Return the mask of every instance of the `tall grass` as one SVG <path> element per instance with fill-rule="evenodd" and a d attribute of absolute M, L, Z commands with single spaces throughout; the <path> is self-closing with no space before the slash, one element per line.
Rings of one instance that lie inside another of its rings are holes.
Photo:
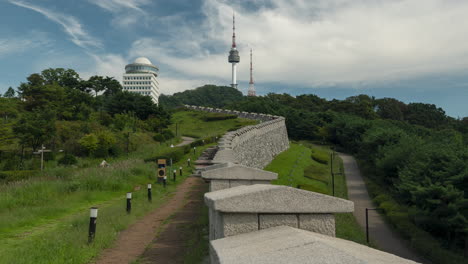
<path fill-rule="evenodd" d="M 174 168 L 184 167 L 184 178 L 178 176 L 176 182 L 172 182 L 172 177 L 168 177 L 168 185 L 166 189 L 159 185 L 153 184 L 153 203 L 146 202 L 146 184 L 155 182 L 156 164 L 142 162 L 144 158 L 162 154 L 172 150 L 169 144 L 160 144 L 150 140 L 146 136 L 142 139 L 133 138 L 133 142 L 138 145 L 134 151 L 121 157 L 105 159 L 112 165 L 108 168 L 97 168 L 102 159 L 85 158 L 80 160 L 77 168 L 56 167 L 52 161 L 47 163 L 46 170 L 27 180 L 0 185 L 0 263 L 87 263 L 104 248 L 109 247 L 116 238 L 119 232 L 147 212 L 156 208 L 166 201 L 179 183 L 194 169 L 186 167 L 186 159 L 198 157 L 202 151 L 211 145 L 197 147 L 195 155 L 191 152 L 185 155 L 180 162 L 174 164 Z M 182 116 L 184 121 L 204 136 L 223 133 L 232 128 L 249 123 L 235 120 L 210 121 L 208 126 L 198 117 L 191 117 L 189 112 L 175 113 L 174 118 Z M 96 239 L 92 245 L 87 244 L 87 235 L 89 206 L 99 205 L 99 212 Z M 129 216 L 125 211 L 125 192 L 134 191 L 132 211 Z M 177 143 L 181 138 L 175 138 L 173 144 Z M 135 191 L 139 185 L 142 191 Z M 215 131 L 212 127 L 219 127 Z"/>

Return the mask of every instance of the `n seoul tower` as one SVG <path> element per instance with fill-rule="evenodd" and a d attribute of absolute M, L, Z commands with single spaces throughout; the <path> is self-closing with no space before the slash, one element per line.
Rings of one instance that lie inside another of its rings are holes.
<path fill-rule="evenodd" d="M 240 58 L 238 50 L 236 49 L 235 34 L 235 17 L 233 13 L 233 28 L 232 45 L 231 49 L 229 53 L 228 61 L 232 64 L 232 82 L 231 86 L 236 89 L 237 89 L 236 69 L 237 63 L 241 62 L 240 61 Z"/>
<path fill-rule="evenodd" d="M 253 75 L 252 57 L 252 48 L 250 51 L 250 79 L 248 92 L 248 96 L 256 96 L 255 85 L 254 86 Z"/>

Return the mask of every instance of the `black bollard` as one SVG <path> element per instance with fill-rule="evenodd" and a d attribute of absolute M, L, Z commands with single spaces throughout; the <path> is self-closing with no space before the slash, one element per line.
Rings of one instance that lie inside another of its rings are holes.
<path fill-rule="evenodd" d="M 147 187 L 148 191 L 148 201 L 152 202 L 150 201 L 152 201 L 152 185 L 150 184 L 149 183 Z"/>
<path fill-rule="evenodd" d="M 175 183 L 176 179 L 176 170 L 173 170 L 173 180 Z"/>
<path fill-rule="evenodd" d="M 126 210 L 128 214 L 129 213 L 131 212 L 131 205 L 132 193 L 130 192 L 126 194 L 127 202 Z"/>
<path fill-rule="evenodd" d="M 179 167 L 179 170 L 180 176 L 183 176 L 183 172 L 182 167 Z"/>
<path fill-rule="evenodd" d="M 90 219 L 89 226 L 88 239 L 88 243 L 92 243 L 94 239 L 96 231 L 96 224 L 97 220 L 98 208 L 96 207 L 91 207 L 90 210 Z"/>
<path fill-rule="evenodd" d="M 194 156 L 196 153 L 195 154 L 196 151 L 196 147 L 194 147 L 193 150 Z"/>
<path fill-rule="evenodd" d="M 166 188 L 167 178 L 167 176 L 164 176 L 163 181 L 163 187 Z"/>
<path fill-rule="evenodd" d="M 187 160 L 187 164 L 189 168 L 191 165 L 191 161 L 189 157 Z"/>

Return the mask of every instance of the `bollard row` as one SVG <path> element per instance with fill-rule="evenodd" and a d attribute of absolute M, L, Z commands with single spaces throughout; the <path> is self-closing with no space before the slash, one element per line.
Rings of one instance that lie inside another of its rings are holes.
<path fill-rule="evenodd" d="M 96 232 L 97 220 L 98 211 L 98 207 L 91 207 L 90 210 L 90 218 L 88 232 L 88 242 L 89 244 L 93 242 L 95 237 Z M 132 192 L 128 192 L 127 194 L 126 192 L 126 213 L 130 215 L 132 208 Z M 147 196 L 148 202 L 152 202 L 152 184 L 150 183 L 148 184 L 147 185 Z M 166 188 L 167 184 L 167 176 L 165 176 L 164 175 L 162 185 L 163 183 L 163 188 Z M 173 170 L 173 180 L 175 183 L 176 179 L 177 170 Z M 183 174 L 183 168 L 181 165 L 179 168 L 179 174 L 182 178 Z M 190 159 L 188 159 L 188 165 L 190 168 Z M 172 166 L 172 158 L 170 162 Z"/>

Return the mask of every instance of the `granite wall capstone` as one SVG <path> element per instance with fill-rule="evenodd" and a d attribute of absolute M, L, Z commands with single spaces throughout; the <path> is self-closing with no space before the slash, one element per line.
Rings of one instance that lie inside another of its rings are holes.
<path fill-rule="evenodd" d="M 263 168 L 271 162 L 276 155 L 289 148 L 289 143 L 285 121 L 285 117 L 231 110 L 205 107 L 185 105 L 186 108 L 194 110 L 216 113 L 233 114 L 241 118 L 251 119 L 260 121 L 260 124 L 248 126 L 227 133 L 219 140 L 218 145 L 219 149 L 213 159 L 213 163 L 227 163 L 229 162 L 255 168 Z"/>

